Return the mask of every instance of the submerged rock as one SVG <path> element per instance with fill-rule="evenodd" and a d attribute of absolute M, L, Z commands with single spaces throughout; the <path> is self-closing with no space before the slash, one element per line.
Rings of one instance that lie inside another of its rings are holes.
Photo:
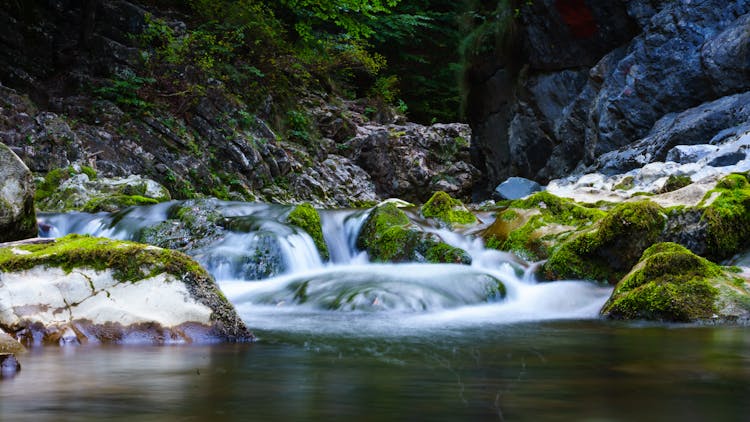
<path fill-rule="evenodd" d="M 0 353 L 0 378 L 10 377 L 14 377 L 19 370 L 20 372 L 21 366 L 14 354 L 10 353 Z"/>
<path fill-rule="evenodd" d="M 74 235 L 70 235 L 47 244 L 13 246 L 0 249 L 0 328 L 13 334 L 27 344 L 55 343 L 59 344 L 92 342 L 113 343 L 173 343 L 246 341 L 254 339 L 208 273 L 190 258 L 181 253 L 140 244 Z"/>
<path fill-rule="evenodd" d="M 688 322 L 700 320 L 723 320 L 728 321 L 747 320 L 750 315 L 750 286 L 746 281 L 730 271 L 692 253 L 682 246 L 672 243 L 658 243 L 647 249 L 637 264 L 617 285 L 611 297 L 601 311 L 602 315 L 615 319 L 644 319 L 681 322 Z"/>
<path fill-rule="evenodd" d="M 19 240 L 37 236 L 37 225 L 34 207 L 34 187 L 31 173 L 24 163 L 5 145 L 0 142 L 0 242 Z"/>

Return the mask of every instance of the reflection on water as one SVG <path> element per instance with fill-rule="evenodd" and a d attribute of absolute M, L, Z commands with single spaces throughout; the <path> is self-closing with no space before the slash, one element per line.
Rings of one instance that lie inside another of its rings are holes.
<path fill-rule="evenodd" d="M 574 321 L 562 322 L 447 328 L 443 333 L 409 337 L 261 332 L 257 344 L 173 347 L 122 347 L 108 346 L 37 349 L 21 357 L 23 369 L 15 378 L 0 381 L 0 421 L 121 420 L 432 420 L 587 421 L 743 421 L 750 412 L 750 332 L 744 328 L 671 328 Z"/>

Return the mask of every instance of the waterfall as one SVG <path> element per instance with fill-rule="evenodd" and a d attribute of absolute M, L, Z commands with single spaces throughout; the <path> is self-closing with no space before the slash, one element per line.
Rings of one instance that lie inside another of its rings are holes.
<path fill-rule="evenodd" d="M 175 201 L 151 206 L 129 208 L 114 214 L 98 213 L 41 214 L 42 225 L 52 237 L 76 233 L 130 240 L 141 241 L 155 230 L 162 230 L 176 238 L 183 249 L 209 271 L 249 325 L 254 328 L 282 330 L 325 331 L 370 330 L 383 333 L 407 333 L 418 327 L 443 327 L 489 323 L 572 318 L 594 318 L 611 292 L 611 288 L 579 281 L 539 282 L 534 275 L 539 264 L 529 264 L 509 253 L 485 248 L 481 238 L 425 225 L 421 228 L 435 234 L 448 244 L 465 250 L 472 258 L 472 265 L 440 264 L 377 264 L 369 262 L 367 254 L 356 247 L 357 236 L 368 215 L 368 210 L 320 210 L 323 233 L 330 255 L 329 262 L 323 262 L 311 236 L 300 229 L 284 222 L 292 207 L 284 206 L 207 200 L 203 205 L 213 217 L 190 226 L 174 218 L 175 210 L 191 206 L 197 215 L 207 214 L 193 204 Z M 190 230 L 201 232 L 197 239 L 189 238 Z M 167 243 L 175 240 L 166 235 Z"/>

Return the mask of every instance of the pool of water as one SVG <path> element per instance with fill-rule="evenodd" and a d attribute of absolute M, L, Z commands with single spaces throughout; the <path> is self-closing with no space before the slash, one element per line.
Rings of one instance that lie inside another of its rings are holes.
<path fill-rule="evenodd" d="M 135 420 L 144 421 L 291 420 L 389 420 L 626 421 L 745 421 L 750 413 L 750 331 L 745 328 L 709 327 L 674 327 L 576 320 L 454 327 L 409 335 L 384 333 L 320 332 L 303 330 L 258 332 L 259 340 L 256 344 L 191 346 L 100 346 L 42 347 L 20 356 L 23 369 L 14 377 L 0 380 L 0 421 Z"/>

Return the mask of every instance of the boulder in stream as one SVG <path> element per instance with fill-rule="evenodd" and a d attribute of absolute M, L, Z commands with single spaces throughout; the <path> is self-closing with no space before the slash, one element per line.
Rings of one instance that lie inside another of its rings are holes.
<path fill-rule="evenodd" d="M 644 319 L 680 322 L 705 321 L 747 321 L 750 316 L 750 284 L 728 268 L 721 267 L 692 253 L 687 249 L 679 245 L 667 242 L 655 244 L 646 250 L 636 266 L 618 283 L 611 297 L 601 311 L 602 315 L 615 319 Z"/>
<path fill-rule="evenodd" d="M 70 235 L 48 243 L 6 245 L 0 249 L 0 328 L 13 334 L 25 344 L 112 343 L 148 343 L 157 344 L 236 341 L 249 341 L 254 338 L 209 274 L 194 261 L 182 253 L 141 244 L 75 235 Z"/>

